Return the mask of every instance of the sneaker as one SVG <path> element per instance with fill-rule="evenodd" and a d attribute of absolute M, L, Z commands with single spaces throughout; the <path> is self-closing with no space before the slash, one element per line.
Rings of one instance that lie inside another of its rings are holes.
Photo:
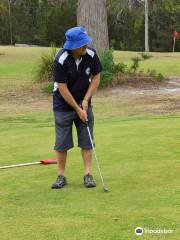
<path fill-rule="evenodd" d="M 56 180 L 56 182 L 52 184 L 51 188 L 53 189 L 57 189 L 62 188 L 66 185 L 67 185 L 67 181 L 65 176 L 61 175 L 59 175 Z"/>
<path fill-rule="evenodd" d="M 88 173 L 88 174 L 84 176 L 84 184 L 86 188 L 96 187 L 96 184 L 93 179 L 93 176 Z"/>

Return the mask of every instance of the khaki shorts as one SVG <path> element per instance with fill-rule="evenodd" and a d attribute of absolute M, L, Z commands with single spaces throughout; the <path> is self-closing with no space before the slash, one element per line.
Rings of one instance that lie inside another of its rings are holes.
<path fill-rule="evenodd" d="M 63 112 L 54 111 L 55 127 L 56 138 L 55 143 L 54 150 L 59 151 L 65 151 L 70 149 L 74 147 L 72 132 L 73 123 L 74 123 L 77 131 L 78 143 L 78 147 L 82 148 L 83 149 L 92 149 L 92 147 L 88 133 L 86 126 L 86 124 L 81 121 L 75 111 Z M 92 106 L 89 106 L 87 113 L 88 115 L 88 124 L 91 134 L 94 143 L 93 131 L 94 121 L 94 117 L 92 109 Z"/>

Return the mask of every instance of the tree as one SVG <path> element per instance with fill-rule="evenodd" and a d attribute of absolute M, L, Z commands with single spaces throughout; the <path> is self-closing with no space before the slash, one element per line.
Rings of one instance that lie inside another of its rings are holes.
<path fill-rule="evenodd" d="M 57 6 L 50 9 L 49 8 L 49 12 L 47 20 L 46 39 L 48 43 L 54 42 L 53 43 L 57 46 L 62 46 L 65 40 L 65 35 L 64 37 L 65 31 L 69 28 L 73 27 L 77 24 L 76 21 L 76 1 L 74 0 L 63 0 L 63 2 L 58 5 Z M 68 22 L 67 20 L 68 18 Z"/>
<path fill-rule="evenodd" d="M 109 49 L 108 33 L 107 20 L 107 12 L 105 2 L 105 0 L 89 0 L 83 1 L 85 0 L 80 0 L 78 1 L 77 14 L 77 24 L 85 27 L 87 30 L 90 36 L 92 36 L 93 40 L 93 45 L 96 49 L 100 51 L 104 51 Z"/>
<path fill-rule="evenodd" d="M 151 0 L 128 0 L 129 10 L 131 11 L 134 3 L 134 5 L 136 5 L 144 3 L 145 21 L 145 51 L 148 52 L 149 52 L 149 32 L 148 25 L 149 9 L 149 1 L 153 1 Z"/>

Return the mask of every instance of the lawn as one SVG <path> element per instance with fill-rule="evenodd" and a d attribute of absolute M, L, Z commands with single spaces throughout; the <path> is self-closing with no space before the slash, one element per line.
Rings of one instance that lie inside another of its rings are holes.
<path fill-rule="evenodd" d="M 178 240 L 180 235 L 179 200 L 180 187 L 179 180 L 180 136 L 180 113 L 154 115 L 150 113 L 135 114 L 136 107 L 131 97 L 121 99 L 117 96 L 106 97 L 106 91 L 103 97 L 96 97 L 94 104 L 94 110 L 96 118 L 95 131 L 96 149 L 106 183 L 110 190 L 107 194 L 103 192 L 97 169 L 94 162 L 93 172 L 98 187 L 91 189 L 85 189 L 82 183 L 83 173 L 83 166 L 79 149 L 76 147 L 69 152 L 66 175 L 68 179 L 68 186 L 60 190 L 51 190 L 50 186 L 55 181 L 57 169 L 56 165 L 40 166 L 42 165 L 28 167 L 0 170 L 0 231 L 2 240 L 60 240 L 90 240 L 132 240 L 136 239 L 151 240 Z M 31 107 L 31 102 L 27 102 L 28 108 L 25 112 L 26 104 L 20 113 L 18 103 L 15 110 L 1 112 L 0 119 L 0 165 L 4 165 L 36 161 L 54 156 L 53 146 L 54 142 L 54 126 L 52 110 L 41 102 L 42 108 Z M 33 72 L 37 65 L 39 57 L 43 51 L 48 51 L 48 48 L 18 48 L 0 47 L 0 52 L 5 54 L 0 56 L 0 81 L 1 91 L 9 90 L 18 91 L 33 86 Z M 140 237 L 135 235 L 134 230 L 139 226 L 149 229 L 168 229 L 173 230 L 173 234 L 144 234 Z M 138 53 L 115 52 L 115 61 L 121 61 L 121 57 L 128 63 L 132 55 Z M 163 66 L 163 57 L 158 60 L 159 66 Z M 23 92 L 21 101 L 25 101 Z M 17 97 L 12 97 L 15 103 Z M 77 140 L 74 132 L 76 146 Z M 154 62 L 150 59 L 146 61 Z M 9 105 L 4 105 L 6 109 Z M 178 53 L 174 55 L 179 57 Z"/>
<path fill-rule="evenodd" d="M 168 53 L 158 53 L 152 52 L 154 53 L 148 53 L 152 56 L 150 59 L 140 62 L 140 69 L 145 71 L 145 73 L 148 69 L 152 70 L 156 70 L 156 71 L 161 73 L 167 77 L 172 76 L 180 76 L 180 67 L 179 69 L 180 61 L 180 54 L 179 52 L 175 53 L 170 52 Z M 123 62 L 130 66 L 132 62 L 130 58 L 140 56 L 138 52 L 128 52 L 116 51 L 115 50 L 114 55 L 115 62 Z"/>
<path fill-rule="evenodd" d="M 85 189 L 82 184 L 83 167 L 78 148 L 71 150 L 68 158 L 67 173 L 69 184 L 66 188 L 59 190 L 51 190 L 50 186 L 56 177 L 56 166 L 36 166 L 4 170 L 0 172 L 0 194 L 1 200 L 0 213 L 1 227 L 0 225 L 1 239 L 6 240 L 12 239 L 17 240 L 24 239 L 29 240 L 36 239 L 40 240 L 51 239 L 66 239 L 70 240 L 81 239 L 110 239 L 114 240 L 135 239 L 134 229 L 138 226 L 152 229 L 163 228 L 176 230 L 173 234 L 163 235 L 155 235 L 147 234 L 141 239 L 178 239 L 179 233 L 179 170 L 178 170 L 180 154 L 179 146 L 180 142 L 179 134 L 180 124 L 180 115 L 165 116 L 113 118 L 109 119 L 99 118 L 96 123 L 95 131 L 97 150 L 105 178 L 106 183 L 110 190 L 107 194 L 103 192 L 95 165 L 94 166 L 94 175 L 97 182 L 97 189 Z M 27 115 L 3 116 L 0 120 L 0 131 L 2 140 L 0 149 L 1 165 L 35 161 L 46 158 L 51 157 L 54 140 L 54 126 L 51 112 L 38 115 L 34 113 Z"/>
<path fill-rule="evenodd" d="M 22 89 L 29 87 L 32 87 L 33 83 L 35 79 L 36 71 L 41 55 L 48 53 L 50 50 L 50 48 L 42 47 L 32 48 L 34 47 L 25 48 L 27 47 L 8 47 L 0 46 L 0 84 L 1 88 L 0 91 L 17 89 L 17 90 Z"/>

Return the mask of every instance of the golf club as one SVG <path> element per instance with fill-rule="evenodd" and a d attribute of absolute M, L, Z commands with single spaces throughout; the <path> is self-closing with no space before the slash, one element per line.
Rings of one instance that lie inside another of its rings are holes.
<path fill-rule="evenodd" d="M 102 173 L 100 167 L 99 163 L 95 150 L 92 138 L 88 124 L 88 122 L 86 122 L 86 126 L 89 136 L 91 144 L 93 149 L 94 157 L 96 161 L 97 166 L 101 180 L 104 192 L 108 192 L 108 188 L 106 187 L 104 182 Z"/>

